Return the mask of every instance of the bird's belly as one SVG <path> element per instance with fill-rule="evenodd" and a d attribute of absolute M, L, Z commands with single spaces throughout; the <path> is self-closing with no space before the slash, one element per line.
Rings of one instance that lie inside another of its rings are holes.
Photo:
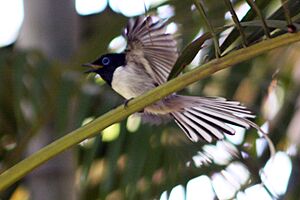
<path fill-rule="evenodd" d="M 149 75 L 141 70 L 123 67 L 118 67 L 115 71 L 113 76 L 112 83 L 112 88 L 118 93 L 127 99 L 130 99 L 140 95 L 151 89 L 155 87 L 155 85 L 153 79 L 149 77 Z"/>

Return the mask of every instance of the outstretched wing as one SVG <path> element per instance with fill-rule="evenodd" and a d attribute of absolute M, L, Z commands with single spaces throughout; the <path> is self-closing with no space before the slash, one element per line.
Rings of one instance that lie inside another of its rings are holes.
<path fill-rule="evenodd" d="M 177 48 L 177 43 L 171 34 L 166 33 L 166 23 L 160 20 L 155 22 L 154 21 L 153 17 L 149 16 L 148 17 L 140 16 L 134 19 L 130 19 L 122 35 L 127 39 L 127 53 L 128 57 L 142 56 L 146 59 L 150 66 L 150 67 L 145 66 L 146 70 L 158 84 L 162 84 L 166 81 L 171 70 L 178 57 Z"/>

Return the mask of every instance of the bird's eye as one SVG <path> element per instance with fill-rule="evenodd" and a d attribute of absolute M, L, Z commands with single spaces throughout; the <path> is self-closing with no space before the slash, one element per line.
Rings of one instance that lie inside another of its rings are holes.
<path fill-rule="evenodd" d="M 108 57 L 104 57 L 102 60 L 103 65 L 108 65 L 110 63 L 110 59 Z"/>

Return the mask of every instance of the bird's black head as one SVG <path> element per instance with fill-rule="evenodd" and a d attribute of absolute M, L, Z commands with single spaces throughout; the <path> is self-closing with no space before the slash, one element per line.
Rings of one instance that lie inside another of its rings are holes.
<path fill-rule="evenodd" d="M 99 74 L 110 86 L 112 81 L 114 71 L 119 67 L 125 65 L 125 54 L 123 53 L 118 54 L 116 53 L 110 53 L 112 54 L 107 54 L 103 55 L 94 61 L 90 63 L 85 64 L 82 66 L 87 66 L 92 68 L 86 72 L 90 73 L 93 72 Z"/>

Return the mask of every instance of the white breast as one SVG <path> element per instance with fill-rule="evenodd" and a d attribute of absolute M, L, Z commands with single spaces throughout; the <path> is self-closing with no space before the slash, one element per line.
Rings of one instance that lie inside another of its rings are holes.
<path fill-rule="evenodd" d="M 153 79 L 145 72 L 141 66 L 121 66 L 116 69 L 113 75 L 112 84 L 111 84 L 113 89 L 122 96 L 127 99 L 133 98 L 142 94 L 151 89 L 155 87 Z"/>

